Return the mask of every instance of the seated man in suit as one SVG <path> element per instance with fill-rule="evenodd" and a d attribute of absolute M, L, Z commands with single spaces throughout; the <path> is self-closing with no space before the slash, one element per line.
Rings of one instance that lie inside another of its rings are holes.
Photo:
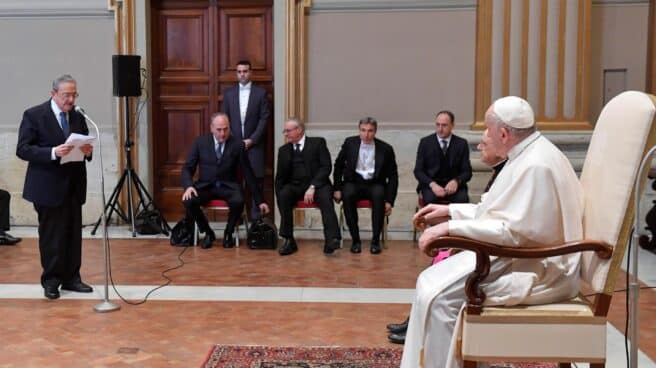
<path fill-rule="evenodd" d="M 233 232 L 244 206 L 244 202 L 242 190 L 237 178 L 237 169 L 241 162 L 245 178 L 261 211 L 267 213 L 269 208 L 262 198 L 262 192 L 258 188 L 254 175 L 244 154 L 245 149 L 242 141 L 231 136 L 229 122 L 227 115 L 223 113 L 216 113 L 212 115 L 210 127 L 211 133 L 200 136 L 194 142 L 188 157 L 182 169 L 182 182 L 185 189 L 182 198 L 188 218 L 192 219 L 197 223 L 200 230 L 206 234 L 201 246 L 204 249 L 210 248 L 216 238 L 200 206 L 212 199 L 222 199 L 227 201 L 229 206 L 228 220 L 224 233 L 223 248 L 231 248 L 235 246 Z M 199 169 L 199 178 L 196 182 L 192 181 L 197 165 Z"/>
<path fill-rule="evenodd" d="M 390 145 L 376 138 L 377 122 L 374 118 L 366 117 L 359 121 L 359 135 L 346 138 L 339 153 L 334 165 L 334 198 L 336 202 L 344 201 L 344 214 L 352 238 L 351 253 L 361 253 L 361 243 L 359 235 L 358 218 L 356 204 L 358 200 L 367 199 L 372 200 L 372 238 L 370 251 L 373 255 L 381 253 L 380 236 L 385 215 L 391 214 L 398 187 L 398 174 L 394 151 Z"/>
<path fill-rule="evenodd" d="M 453 134 L 454 116 L 451 111 L 441 111 L 435 116 L 436 134 L 431 134 L 421 139 L 418 148 L 414 173 L 419 183 L 417 189 L 426 204 L 439 202 L 456 203 L 465 203 L 469 201 L 467 189 L 467 182 L 472 178 L 472 170 L 469 158 L 469 146 L 466 140 Z"/>
<path fill-rule="evenodd" d="M 7 191 L 0 189 L 0 245 L 14 245 L 21 241 L 22 238 L 14 237 L 5 231 L 9 231 L 9 221 L 10 215 L 9 211 L 10 207 L 10 195 Z"/>
<path fill-rule="evenodd" d="M 331 158 L 324 137 L 306 137 L 304 125 L 299 119 L 291 118 L 284 123 L 284 130 L 283 130 L 287 143 L 279 148 L 275 184 L 275 189 L 281 220 L 279 231 L 281 237 L 285 238 L 284 244 L 279 250 L 280 255 L 290 255 L 298 250 L 293 234 L 293 209 L 296 202 L 302 198 L 308 204 L 316 201 L 321 212 L 325 242 L 324 247 L 324 254 L 330 254 L 340 247 L 341 237 L 332 199 L 332 188 L 329 176 L 332 170 Z"/>

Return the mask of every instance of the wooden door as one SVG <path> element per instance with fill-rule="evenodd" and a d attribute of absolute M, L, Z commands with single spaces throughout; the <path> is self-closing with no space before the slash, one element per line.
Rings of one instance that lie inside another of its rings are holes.
<path fill-rule="evenodd" d="M 181 185 L 181 169 L 193 141 L 198 136 L 209 132 L 209 119 L 212 113 L 220 111 L 224 90 L 237 83 L 236 64 L 239 60 L 248 59 L 252 65 L 252 81 L 267 90 L 271 112 L 267 128 L 265 148 L 266 155 L 264 192 L 267 203 L 273 205 L 273 57 L 272 0 L 244 0 L 238 1 L 202 0 L 151 0 L 152 110 L 152 124 L 154 195 L 156 203 L 170 222 L 180 218 L 184 211 L 181 201 L 183 189 Z"/>

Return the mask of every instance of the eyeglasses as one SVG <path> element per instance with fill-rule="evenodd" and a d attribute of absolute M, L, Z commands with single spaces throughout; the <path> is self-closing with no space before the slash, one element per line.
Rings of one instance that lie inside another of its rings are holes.
<path fill-rule="evenodd" d="M 65 99 L 75 98 L 79 97 L 79 94 L 77 92 L 73 93 L 59 93 L 58 91 L 58 95 Z"/>
<path fill-rule="evenodd" d="M 298 129 L 300 127 L 293 127 L 295 128 L 284 129 L 283 128 L 282 133 L 285 134 L 289 133 L 294 130 Z"/>

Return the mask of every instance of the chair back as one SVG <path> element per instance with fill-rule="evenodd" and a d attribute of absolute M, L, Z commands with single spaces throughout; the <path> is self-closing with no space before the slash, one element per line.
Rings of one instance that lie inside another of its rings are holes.
<path fill-rule="evenodd" d="M 605 242 L 614 247 L 613 257 L 608 260 L 603 260 L 591 252 L 583 252 L 581 274 L 582 278 L 595 292 L 611 295 L 615 286 L 615 281 L 629 240 L 634 214 L 634 185 L 641 161 L 649 149 L 656 144 L 656 131 L 654 125 L 656 109 L 656 99 L 652 96 L 638 91 L 626 91 L 613 98 L 602 110 L 595 126 L 586 157 L 580 179 L 584 190 L 584 213 L 583 220 L 584 238 Z"/>

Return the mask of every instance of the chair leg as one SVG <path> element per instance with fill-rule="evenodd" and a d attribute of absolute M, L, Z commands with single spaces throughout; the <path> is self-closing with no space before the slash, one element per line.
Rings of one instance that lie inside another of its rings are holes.
<path fill-rule="evenodd" d="M 558 363 L 558 367 L 561 368 L 571 368 L 571 363 Z"/>
<path fill-rule="evenodd" d="M 344 248 L 344 216 L 343 201 L 340 205 L 339 210 L 339 221 L 338 221 L 340 236 L 340 248 Z"/>
<path fill-rule="evenodd" d="M 414 223 L 411 224 L 411 225 L 413 229 L 413 242 L 416 243 L 417 241 L 417 230 L 414 225 Z M 419 208 L 419 206 L 416 206 L 415 209 L 415 213 L 418 212 Z"/>
<path fill-rule="evenodd" d="M 198 244 L 199 232 L 198 225 L 194 220 L 194 227 L 193 244 L 195 246 L 199 245 Z"/>
<path fill-rule="evenodd" d="M 605 363 L 590 363 L 590 368 L 605 368 Z"/>
<path fill-rule="evenodd" d="M 385 216 L 383 226 L 383 232 L 382 236 L 383 240 L 383 248 L 387 249 L 388 247 L 388 232 L 389 216 Z"/>

